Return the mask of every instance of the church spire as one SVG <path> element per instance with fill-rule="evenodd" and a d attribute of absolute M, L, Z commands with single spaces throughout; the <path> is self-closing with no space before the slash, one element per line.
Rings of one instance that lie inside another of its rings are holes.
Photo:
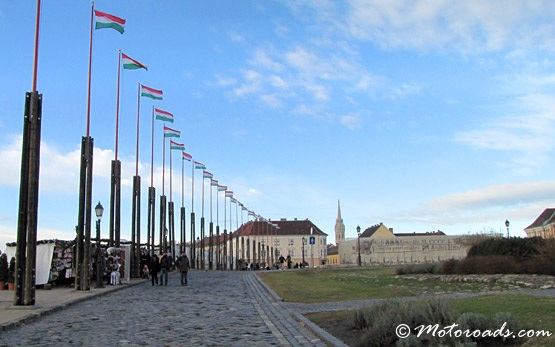
<path fill-rule="evenodd" d="M 340 201 L 338 199 L 338 211 L 337 216 L 336 223 L 342 223 L 343 221 L 341 215 Z"/>
<path fill-rule="evenodd" d="M 342 219 L 341 214 L 340 202 L 338 199 L 338 209 L 336 222 L 335 227 L 335 241 L 337 245 L 344 241 L 345 237 L 345 226 Z"/>

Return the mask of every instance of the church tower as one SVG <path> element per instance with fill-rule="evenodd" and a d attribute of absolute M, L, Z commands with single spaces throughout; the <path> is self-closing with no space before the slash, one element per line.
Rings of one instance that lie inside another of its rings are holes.
<path fill-rule="evenodd" d="M 345 240 L 345 226 L 342 219 L 341 214 L 340 203 L 338 199 L 338 210 L 335 227 L 335 240 L 337 246 Z"/>

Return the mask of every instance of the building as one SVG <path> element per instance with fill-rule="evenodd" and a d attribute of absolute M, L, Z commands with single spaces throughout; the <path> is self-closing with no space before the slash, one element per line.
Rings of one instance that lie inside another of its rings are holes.
<path fill-rule="evenodd" d="M 442 231 L 423 233 L 408 233 L 394 234 L 392 229 L 386 227 L 382 222 L 363 231 L 358 239 L 347 239 L 339 245 L 339 254 L 340 264 L 357 264 L 358 255 L 360 251 L 362 265 L 378 265 L 435 262 L 450 259 L 461 259 L 465 257 L 470 246 L 469 240 L 464 236 L 447 236 Z"/>
<path fill-rule="evenodd" d="M 281 256 L 290 258 L 293 266 L 297 264 L 301 265 L 303 260 L 311 267 L 327 264 L 327 235 L 309 220 L 288 220 L 284 218 L 278 221 L 266 221 L 260 220 L 247 222 L 238 228 L 232 235 L 230 239 L 231 244 L 227 246 L 234 258 L 239 259 L 239 263 L 258 264 L 263 267 L 275 265 Z"/>
<path fill-rule="evenodd" d="M 340 264 L 339 257 L 338 248 L 340 248 L 336 245 L 330 244 L 327 247 L 327 264 L 332 266 L 336 266 Z"/>
<path fill-rule="evenodd" d="M 529 237 L 555 238 L 555 208 L 548 208 L 543 211 L 532 224 L 525 228 L 524 230 L 528 238 Z"/>

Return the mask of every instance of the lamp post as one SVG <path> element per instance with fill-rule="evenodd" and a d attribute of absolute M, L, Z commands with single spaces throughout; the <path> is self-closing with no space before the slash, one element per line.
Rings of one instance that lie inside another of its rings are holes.
<path fill-rule="evenodd" d="M 507 219 L 505 222 L 505 224 L 507 232 L 507 238 L 508 238 L 510 237 L 509 232 L 509 227 L 510 223 Z"/>
<path fill-rule="evenodd" d="M 357 226 L 356 231 L 357 229 L 358 241 L 358 266 L 361 266 L 361 260 L 360 243 L 360 237 L 361 235 L 360 230 L 361 230 L 360 226 Z"/>
<path fill-rule="evenodd" d="M 304 252 L 306 242 L 306 238 L 304 236 L 302 239 L 302 266 L 304 269 L 305 263 L 305 250 Z"/>
<path fill-rule="evenodd" d="M 97 219 L 96 224 L 96 267 L 97 279 L 96 288 L 104 288 L 103 273 L 103 262 L 102 255 L 100 247 L 100 224 L 104 209 L 99 201 L 96 207 L 95 206 L 95 211 Z"/>

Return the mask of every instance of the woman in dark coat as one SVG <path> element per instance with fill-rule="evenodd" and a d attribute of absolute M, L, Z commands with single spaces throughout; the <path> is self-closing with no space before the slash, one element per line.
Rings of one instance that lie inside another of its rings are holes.
<path fill-rule="evenodd" d="M 157 285 L 158 285 L 158 272 L 160 268 L 159 257 L 155 254 L 151 257 L 149 267 L 152 280 L 152 286 Z"/>

